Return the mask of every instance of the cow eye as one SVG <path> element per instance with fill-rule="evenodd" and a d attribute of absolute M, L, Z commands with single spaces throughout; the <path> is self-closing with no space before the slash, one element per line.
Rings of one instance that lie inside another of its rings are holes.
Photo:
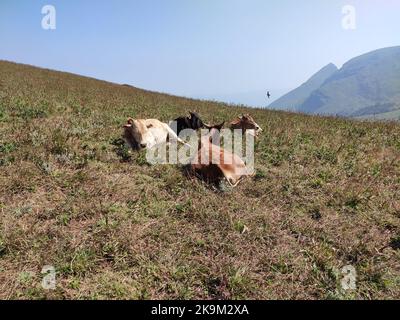
<path fill-rule="evenodd" d="M 153 126 L 152 124 L 148 124 L 147 127 L 148 128 L 154 127 Z"/>

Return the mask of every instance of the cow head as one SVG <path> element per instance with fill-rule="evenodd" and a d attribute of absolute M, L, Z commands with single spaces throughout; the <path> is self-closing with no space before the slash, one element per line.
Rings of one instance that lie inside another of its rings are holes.
<path fill-rule="evenodd" d="M 261 127 L 259 126 L 249 114 L 243 114 L 240 116 L 230 124 L 233 129 L 241 129 L 246 132 L 253 135 L 258 136 L 262 131 Z"/>
<path fill-rule="evenodd" d="M 190 111 L 189 113 L 190 115 L 189 119 L 191 127 L 191 129 L 195 130 L 199 129 L 204 128 L 204 124 L 200 117 L 198 113 Z"/>
<path fill-rule="evenodd" d="M 211 132 L 211 130 L 215 130 L 220 131 L 223 127 L 225 123 L 225 121 L 222 122 L 222 123 L 214 125 L 210 125 L 204 124 L 204 127 L 210 130 Z"/>
<path fill-rule="evenodd" d="M 128 118 L 127 122 L 124 126 L 124 130 L 123 137 L 126 142 L 134 149 L 138 149 L 151 148 L 155 144 L 155 140 L 153 136 L 150 131 L 151 125 L 147 126 L 142 120 L 137 120 L 130 118 Z"/>

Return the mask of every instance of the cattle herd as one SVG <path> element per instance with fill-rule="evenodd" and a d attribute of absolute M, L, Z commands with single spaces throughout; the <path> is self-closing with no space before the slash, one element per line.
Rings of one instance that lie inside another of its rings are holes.
<path fill-rule="evenodd" d="M 201 129 L 206 133 L 202 135 L 197 145 L 197 150 L 189 166 L 190 172 L 193 172 L 197 176 L 211 183 L 219 182 L 223 177 L 232 186 L 236 186 L 241 180 L 245 176 L 254 174 L 254 170 L 244 163 L 242 158 L 236 154 L 214 142 L 219 140 L 219 135 L 225 124 L 225 121 L 216 125 L 205 124 L 196 112 L 189 112 L 189 116 L 185 116 L 179 117 L 167 124 L 156 119 L 138 119 L 128 118 L 127 123 L 123 126 L 124 130 L 122 136 L 125 141 L 132 149 L 137 150 L 146 149 L 150 150 L 154 147 L 162 144 L 166 145 L 173 141 L 190 147 L 192 147 L 181 138 L 182 133 L 195 132 Z M 228 129 L 238 132 L 242 135 L 256 137 L 263 131 L 250 115 L 244 114 L 231 121 Z"/>

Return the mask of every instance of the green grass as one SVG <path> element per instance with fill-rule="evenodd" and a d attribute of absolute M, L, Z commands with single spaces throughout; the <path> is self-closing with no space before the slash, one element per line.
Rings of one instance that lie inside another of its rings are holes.
<path fill-rule="evenodd" d="M 392 299 L 400 297 L 399 265 L 400 203 L 400 125 L 394 122 L 373 123 L 272 111 L 180 98 L 63 73 L 0 61 L 0 298 L 65 299 L 217 299 L 222 298 L 245 299 Z M 197 110 L 206 122 L 218 123 L 244 112 L 251 113 L 264 130 L 256 146 L 256 175 L 241 182 L 237 188 L 216 188 L 186 175 L 180 166 L 146 164 L 144 153 L 131 152 L 121 140 L 122 126 L 128 116 L 143 118 L 151 117 L 166 121 L 185 114 L 189 110 Z M 344 292 L 340 286 L 341 268 L 349 263 L 357 270 L 357 290 Z M 44 265 L 53 265 L 57 272 L 57 288 L 53 291 L 41 288 L 41 271 Z"/>

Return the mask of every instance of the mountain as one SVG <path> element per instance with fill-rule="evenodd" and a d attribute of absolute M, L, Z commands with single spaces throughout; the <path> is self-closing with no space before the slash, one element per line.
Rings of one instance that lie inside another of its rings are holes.
<path fill-rule="evenodd" d="M 320 87 L 312 91 L 309 95 L 300 105 L 295 108 L 296 111 L 315 114 L 336 115 L 361 118 L 400 119 L 400 46 L 387 48 L 381 49 L 357 57 L 345 63 L 341 69 L 334 73 L 324 81 Z"/>
<path fill-rule="evenodd" d="M 330 63 L 324 67 L 315 74 L 307 81 L 299 87 L 291 91 L 275 101 L 268 106 L 271 108 L 288 110 L 292 111 L 296 111 L 310 95 L 314 91 L 321 87 L 324 82 L 335 73 L 339 70 L 334 64 Z"/>

